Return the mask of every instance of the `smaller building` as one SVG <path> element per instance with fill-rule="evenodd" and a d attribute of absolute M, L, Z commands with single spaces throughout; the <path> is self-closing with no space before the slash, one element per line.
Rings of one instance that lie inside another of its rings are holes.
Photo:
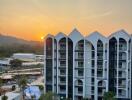
<path fill-rule="evenodd" d="M 5 59 L 0 59 L 0 73 L 6 70 L 10 65 L 10 60 L 12 59 L 8 58 L 3 58 Z"/>
<path fill-rule="evenodd" d="M 37 61 L 36 60 L 36 55 L 32 53 L 14 53 L 12 57 L 14 59 L 18 59 L 22 61 L 29 62 Z"/>
<path fill-rule="evenodd" d="M 5 94 L 8 98 L 8 100 L 21 100 L 21 98 L 20 93 L 10 92 L 8 92 Z M 0 96 L 0 100 L 2 100 L 2 96 Z"/>
<path fill-rule="evenodd" d="M 12 59 L 8 58 L 3 58 L 5 59 L 0 59 L 0 66 L 9 66 L 10 64 L 10 60 Z"/>
<path fill-rule="evenodd" d="M 36 55 L 36 61 L 41 62 L 45 61 L 44 60 L 44 55 Z"/>

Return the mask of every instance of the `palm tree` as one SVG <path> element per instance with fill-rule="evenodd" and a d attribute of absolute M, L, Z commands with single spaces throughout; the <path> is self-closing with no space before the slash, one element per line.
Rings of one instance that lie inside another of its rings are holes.
<path fill-rule="evenodd" d="M 18 84 L 20 88 L 21 94 L 22 92 L 23 100 L 24 98 L 24 89 L 26 88 L 27 84 L 27 80 L 25 76 L 21 76 L 19 82 L 18 80 Z"/>
<path fill-rule="evenodd" d="M 117 100 L 114 98 L 115 94 L 111 91 L 107 92 L 105 92 L 103 98 L 103 100 Z"/>

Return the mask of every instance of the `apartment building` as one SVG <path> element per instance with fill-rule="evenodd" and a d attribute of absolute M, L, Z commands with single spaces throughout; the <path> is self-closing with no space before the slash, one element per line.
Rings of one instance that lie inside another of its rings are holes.
<path fill-rule="evenodd" d="M 112 34 L 108 37 L 105 37 L 98 32 L 94 32 L 89 35 L 84 37 L 77 29 L 75 29 L 68 35 L 66 35 L 60 32 L 55 36 L 54 36 L 50 34 L 45 37 L 44 46 L 44 51 L 45 59 L 44 57 L 45 66 L 44 68 L 45 74 L 44 76 L 45 92 L 51 91 L 59 95 L 60 100 L 64 100 L 66 98 L 70 98 L 73 100 L 82 100 L 83 98 L 87 98 L 93 100 L 102 100 L 104 93 L 105 92 L 109 91 L 113 91 L 118 99 L 121 100 L 130 100 L 131 96 L 131 61 L 131 37 L 128 33 L 123 30 L 118 31 Z"/>

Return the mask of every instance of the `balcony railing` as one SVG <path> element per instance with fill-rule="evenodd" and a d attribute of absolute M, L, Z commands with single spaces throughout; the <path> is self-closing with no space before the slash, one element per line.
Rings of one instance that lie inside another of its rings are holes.
<path fill-rule="evenodd" d="M 118 96 L 122 98 L 123 97 L 125 96 L 125 93 L 119 93 Z"/>
<path fill-rule="evenodd" d="M 126 60 L 126 56 L 122 56 L 120 57 L 119 55 L 119 60 Z"/>
<path fill-rule="evenodd" d="M 66 65 L 62 65 L 62 64 L 58 67 L 61 68 L 66 68 Z"/>
<path fill-rule="evenodd" d="M 126 78 L 126 75 L 121 74 L 121 76 L 119 73 L 118 77 L 121 78 Z"/>
<path fill-rule="evenodd" d="M 125 88 L 127 86 L 124 84 L 119 84 L 120 89 L 121 88 Z"/>
<path fill-rule="evenodd" d="M 91 90 L 91 94 L 94 94 L 94 90 Z"/>
<path fill-rule="evenodd" d="M 126 46 L 122 47 L 119 47 L 119 51 L 126 51 Z"/>
<path fill-rule="evenodd" d="M 82 96 L 83 95 L 83 91 L 76 91 L 76 95 Z"/>
<path fill-rule="evenodd" d="M 125 66 L 119 66 L 119 70 L 125 70 L 126 69 Z"/>
<path fill-rule="evenodd" d="M 65 94 L 66 92 L 66 90 L 59 90 L 59 92 L 58 90 L 59 94 Z"/>
<path fill-rule="evenodd" d="M 77 66 L 77 67 L 74 68 L 76 69 L 83 69 L 85 67 L 81 66 Z"/>
<path fill-rule="evenodd" d="M 97 65 L 98 70 L 99 69 L 103 69 L 103 65 Z"/>
<path fill-rule="evenodd" d="M 48 56 L 47 54 L 46 58 L 48 59 L 52 59 L 52 56 Z"/>
<path fill-rule="evenodd" d="M 60 54 L 60 57 L 58 58 L 66 58 L 66 54 Z"/>
<path fill-rule="evenodd" d="M 98 87 L 105 87 L 105 84 L 101 83 L 100 84 L 99 82 Z"/>
<path fill-rule="evenodd" d="M 59 50 L 66 50 L 66 47 L 60 47 Z"/>
<path fill-rule="evenodd" d="M 97 74 L 97 78 L 103 78 L 103 74 Z"/>
<path fill-rule="evenodd" d="M 104 93 L 102 92 L 98 92 L 99 97 L 100 96 L 103 96 Z"/>
<path fill-rule="evenodd" d="M 78 76 L 83 76 L 83 73 L 78 73 Z"/>
<path fill-rule="evenodd" d="M 91 82 L 92 87 L 94 84 L 94 82 Z"/>
<path fill-rule="evenodd" d="M 83 86 L 83 84 L 81 83 L 76 83 L 76 86 Z"/>
<path fill-rule="evenodd" d="M 103 60 L 103 56 L 98 56 L 97 59 L 99 60 Z"/>
<path fill-rule="evenodd" d="M 98 52 L 99 51 L 103 51 L 103 47 L 97 47 Z"/>
<path fill-rule="evenodd" d="M 66 73 L 64 73 L 60 72 L 60 75 L 66 75 Z"/>
<path fill-rule="evenodd" d="M 66 81 L 60 81 L 59 84 L 62 85 L 66 85 Z"/>
<path fill-rule="evenodd" d="M 81 56 L 76 57 L 79 59 L 83 59 L 85 57 Z"/>

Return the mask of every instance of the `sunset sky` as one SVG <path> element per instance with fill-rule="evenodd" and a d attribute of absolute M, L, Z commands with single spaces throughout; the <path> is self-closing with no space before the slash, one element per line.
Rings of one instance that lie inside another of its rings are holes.
<path fill-rule="evenodd" d="M 64 34 L 68 34 L 75 28 L 77 28 L 84 36 L 94 31 L 98 31 L 106 36 L 116 31 L 121 29 L 125 29 L 127 32 L 132 33 L 132 0 L 0 0 L 0 33 L 7 35 L 10 35 L 29 40 L 41 40 L 41 36 L 45 36 L 49 33 L 54 34 L 56 34 L 60 31 L 66 33 Z"/>

